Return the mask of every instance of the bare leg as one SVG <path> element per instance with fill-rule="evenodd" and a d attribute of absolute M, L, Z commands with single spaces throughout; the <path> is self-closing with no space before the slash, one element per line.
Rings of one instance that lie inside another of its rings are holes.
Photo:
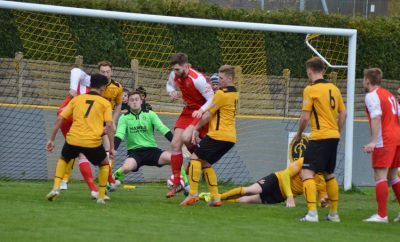
<path fill-rule="evenodd" d="M 261 196 L 257 194 L 257 195 L 244 196 L 237 199 L 236 201 L 240 203 L 244 203 L 261 204 L 262 202 L 260 197 Z"/>

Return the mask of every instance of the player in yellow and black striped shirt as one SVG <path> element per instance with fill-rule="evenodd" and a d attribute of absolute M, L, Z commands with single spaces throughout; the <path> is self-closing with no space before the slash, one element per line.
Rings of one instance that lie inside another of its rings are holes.
<path fill-rule="evenodd" d="M 104 203 L 105 192 L 107 179 L 109 172 L 109 160 L 103 147 L 101 138 L 104 129 L 102 125 L 106 124 L 107 135 L 111 145 L 109 150 L 111 159 L 114 155 L 114 132 L 112 128 L 111 106 L 109 102 L 99 95 L 103 92 L 108 81 L 106 77 L 100 74 L 96 74 L 91 77 L 91 92 L 77 96 L 68 104 L 58 117 L 52 131 L 51 136 L 45 148 L 51 153 L 54 148 L 54 142 L 57 132 L 63 121 L 73 115 L 73 123 L 66 137 L 66 141 L 63 147 L 60 158 L 57 163 L 53 189 L 47 196 L 48 201 L 53 201 L 59 195 L 61 180 L 68 162 L 82 154 L 86 156 L 92 164 L 100 166 L 99 171 L 99 184 L 100 188 L 97 203 Z"/>
<path fill-rule="evenodd" d="M 212 100 L 212 103 L 200 120 L 196 119 L 192 125 L 195 125 L 192 137 L 193 144 L 197 143 L 200 128 L 209 122 L 208 134 L 202 139 L 192 154 L 189 166 L 189 179 L 190 189 L 189 196 L 180 204 L 183 206 L 191 205 L 199 200 L 198 193 L 198 187 L 202 171 L 203 171 L 206 183 L 211 194 L 211 199 L 208 205 L 215 206 L 221 206 L 220 194 L 218 192 L 217 176 L 212 166 L 216 162 L 236 144 L 236 113 L 238 104 L 239 94 L 233 85 L 235 74 L 234 66 L 225 65 L 220 67 L 218 76 L 221 87 L 215 94 Z"/>
<path fill-rule="evenodd" d="M 328 196 L 330 203 L 330 211 L 326 219 L 333 222 L 341 222 L 337 213 L 339 191 L 337 181 L 334 175 L 334 171 L 336 164 L 337 149 L 340 136 L 340 132 L 345 122 L 346 112 L 342 97 L 339 89 L 333 84 L 325 80 L 323 76 L 325 71 L 323 61 L 317 57 L 309 59 L 306 63 L 306 68 L 308 77 L 312 84 L 307 86 L 304 90 L 303 97 L 303 105 L 298 130 L 295 139 L 299 139 L 307 125 L 310 122 L 311 131 L 309 144 L 304 155 L 304 161 L 301 176 L 303 180 L 304 194 L 307 202 L 308 212 L 300 221 L 314 222 L 318 222 L 318 215 L 316 207 L 316 188 L 314 176 L 317 172 L 323 173 L 326 181 Z"/>
<path fill-rule="evenodd" d="M 121 84 L 117 82 L 112 79 L 113 71 L 113 67 L 111 62 L 105 61 L 100 61 L 97 66 L 100 74 L 107 77 L 108 81 L 104 90 L 101 95 L 104 98 L 110 102 L 112 110 L 112 115 L 113 123 L 111 127 L 115 133 L 116 127 L 116 123 L 119 117 L 121 112 L 122 100 L 122 96 L 123 88 Z M 79 169 L 91 192 L 91 195 L 93 198 L 97 198 L 98 190 L 94 181 L 92 172 L 90 164 L 88 160 L 84 155 L 79 155 Z M 91 76 L 87 74 L 82 70 L 78 68 L 73 68 L 71 71 L 71 79 L 70 77 L 71 84 L 76 83 L 72 86 L 78 86 L 78 82 L 80 86 L 85 86 L 89 87 L 91 84 Z M 63 189 L 67 189 L 67 183 L 73 167 L 74 162 L 69 162 L 65 171 L 66 171 L 64 175 L 61 188 Z M 110 145 L 107 139 L 104 135 L 103 140 L 103 144 L 105 149 L 109 151 Z M 113 179 L 111 169 L 110 170 L 108 181 L 111 184 L 115 183 L 115 180 Z M 110 165 L 113 166 L 113 160 L 110 160 Z M 74 92 L 73 96 L 76 96 L 78 93 Z"/>

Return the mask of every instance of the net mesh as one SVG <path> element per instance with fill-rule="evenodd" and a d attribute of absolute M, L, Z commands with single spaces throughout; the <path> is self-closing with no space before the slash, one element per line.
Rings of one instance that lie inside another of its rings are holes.
<path fill-rule="evenodd" d="M 54 167 L 64 141 L 62 136 L 58 135 L 56 143 L 57 150 L 51 154 L 45 154 L 44 146 L 55 119 L 57 107 L 62 101 L 68 91 L 70 70 L 74 67 L 81 67 L 88 73 L 94 73 L 98 70 L 94 64 L 85 64 L 85 57 L 77 56 L 80 52 L 69 17 L 50 14 L 12 11 L 23 47 L 23 54 L 17 54 L 14 59 L 6 58 L 1 59 L 0 121 L 2 130 L 0 148 L 12 151 L 0 153 L 0 160 L 7 166 L 0 171 L 0 177 L 15 179 L 53 179 Z M 284 70 L 272 70 L 282 75 L 268 75 L 267 62 L 277 56 L 269 56 L 266 49 L 266 42 L 270 41 L 264 32 L 243 30 L 217 29 L 218 49 L 209 49 L 205 51 L 220 53 L 222 63 L 236 66 L 236 85 L 240 92 L 239 116 L 237 121 L 238 141 L 234 148 L 223 157 L 215 166 L 220 180 L 242 184 L 252 181 L 285 167 L 286 161 L 289 131 L 295 131 L 297 127 L 296 117 L 300 114 L 301 106 L 302 92 L 308 81 L 303 77 L 290 75 L 291 65 Z M 173 27 L 159 23 L 147 23 L 112 20 L 117 22 L 116 35 L 120 35 L 131 62 L 131 67 L 113 67 L 113 78 L 131 90 L 143 85 L 147 92 L 147 102 L 159 113 L 162 120 L 172 129 L 175 121 L 184 104 L 181 99 L 178 103 L 171 103 L 164 88 L 170 71 L 168 62 L 171 54 L 185 51 L 178 48 L 174 34 Z M 320 36 L 313 36 L 309 42 L 334 64 L 345 64 L 347 57 L 347 43 L 339 38 Z M 170 173 L 170 167 L 158 168 L 144 168 L 126 178 L 130 181 L 143 181 L 166 180 Z M 121 166 L 126 154 L 126 148 L 124 143 L 119 150 L 116 161 L 116 167 Z M 336 82 L 344 93 L 346 73 L 338 71 L 336 77 Z M 169 149 L 170 145 L 163 137 L 156 136 L 161 149 Z M 73 178 L 81 179 L 78 172 L 74 171 Z"/>
<path fill-rule="evenodd" d="M 166 97 L 164 89 L 166 80 L 168 79 L 169 69 L 169 58 L 175 51 L 173 43 L 173 36 L 170 29 L 166 25 L 150 23 L 133 22 L 121 21 L 120 26 L 121 31 L 130 60 L 135 60 L 132 64 L 136 77 L 135 82 L 135 86 L 141 86 L 145 87 L 148 94 L 148 100 L 152 105 L 154 111 L 178 111 L 175 105 L 165 105 L 168 101 L 168 97 Z"/>
<path fill-rule="evenodd" d="M 255 110 L 254 108 L 255 104 L 261 100 L 271 100 L 270 96 L 269 87 L 267 84 L 267 76 L 266 63 L 267 59 L 265 47 L 265 34 L 254 31 L 232 30 L 221 30 L 218 36 L 219 42 L 223 59 L 223 63 L 239 67 L 235 70 L 240 74 L 237 80 L 238 89 L 241 94 L 241 98 L 239 102 L 239 114 L 270 114 L 274 111 L 272 105 L 266 105 L 264 108 Z"/>

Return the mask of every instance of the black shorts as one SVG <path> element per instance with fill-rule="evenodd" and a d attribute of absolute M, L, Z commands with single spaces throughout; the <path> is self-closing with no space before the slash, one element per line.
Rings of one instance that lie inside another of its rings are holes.
<path fill-rule="evenodd" d="M 215 140 L 209 137 L 210 136 L 205 136 L 200 142 L 198 147 L 194 150 L 194 153 L 201 159 L 206 161 L 211 164 L 215 163 L 233 147 L 235 143 L 232 142 Z"/>
<path fill-rule="evenodd" d="M 305 150 L 304 157 L 303 168 L 311 170 L 315 172 L 325 172 L 331 175 L 334 171 L 336 166 L 336 162 L 337 150 L 339 139 L 324 139 L 322 140 L 310 140 L 307 149 Z"/>
<path fill-rule="evenodd" d="M 263 204 L 274 204 L 283 202 L 285 199 L 282 194 L 280 190 L 279 183 L 277 176 L 273 173 L 263 178 L 256 182 L 261 186 L 262 190 L 262 193 L 258 195 L 260 195 L 261 200 Z"/>
<path fill-rule="evenodd" d="M 127 154 L 128 152 L 127 158 L 131 158 L 135 159 L 137 163 L 137 167 L 133 172 L 137 171 L 140 167 L 145 165 L 148 166 L 155 166 L 160 167 L 164 166 L 159 164 L 159 160 L 161 155 L 164 151 L 156 147 L 152 147 L 150 148 L 140 148 L 136 149 L 128 150 Z"/>
<path fill-rule="evenodd" d="M 107 155 L 105 150 L 103 146 L 101 145 L 97 147 L 93 148 L 80 147 L 78 146 L 71 145 L 66 142 L 65 143 L 61 152 L 62 157 L 67 161 L 68 161 L 75 158 L 79 156 L 80 153 L 83 153 L 90 162 L 94 165 L 98 166 L 105 159 Z"/>

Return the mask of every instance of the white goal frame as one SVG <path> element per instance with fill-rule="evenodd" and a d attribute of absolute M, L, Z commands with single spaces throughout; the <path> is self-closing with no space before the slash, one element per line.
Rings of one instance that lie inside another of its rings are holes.
<path fill-rule="evenodd" d="M 81 16 L 102 18 L 123 20 L 170 24 L 209 27 L 252 30 L 261 31 L 288 32 L 292 33 L 309 34 L 311 33 L 325 35 L 334 35 L 348 37 L 348 53 L 347 70 L 347 111 L 345 145 L 344 183 L 344 189 L 349 190 L 352 186 L 353 139 L 354 102 L 355 92 L 355 72 L 356 58 L 357 30 L 353 29 L 331 28 L 320 27 L 298 26 L 258 23 L 229 21 L 203 19 L 182 17 L 178 17 L 155 15 L 132 13 L 113 11 L 99 10 L 59 6 L 41 4 L 25 3 L 10 1 L 0 1 L 0 8 L 7 9 L 51 13 L 56 14 Z"/>

